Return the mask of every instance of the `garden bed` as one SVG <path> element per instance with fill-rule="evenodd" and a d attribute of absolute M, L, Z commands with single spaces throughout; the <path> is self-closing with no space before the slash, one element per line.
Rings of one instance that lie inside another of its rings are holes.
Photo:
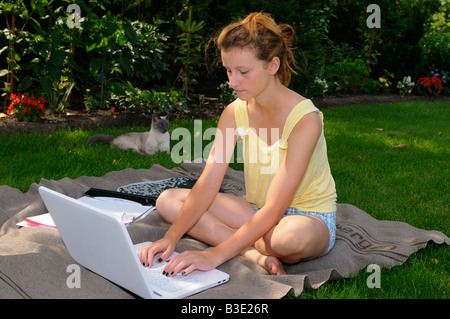
<path fill-rule="evenodd" d="M 54 131 L 62 129 L 90 128 L 105 127 L 116 127 L 138 125 L 150 125 L 151 121 L 151 114 L 128 111 L 124 111 L 118 112 L 113 115 L 109 110 L 98 110 L 94 112 L 87 112 L 83 110 L 71 109 L 67 109 L 61 113 L 47 113 L 45 119 L 35 122 L 28 122 L 20 121 L 10 116 L 0 113 L 0 136 L 4 134 L 12 134 L 21 131 Z M 353 95 L 349 96 L 329 97 L 313 99 L 314 104 L 321 109 L 332 107 L 356 104 L 377 103 L 393 103 L 405 101 L 411 101 L 430 100 L 427 97 L 414 95 L 405 96 L 397 95 Z M 179 111 L 171 115 L 172 119 L 181 119 L 185 118 L 198 119 L 208 119 L 219 116 L 223 110 L 223 104 L 218 102 L 214 99 L 210 99 L 210 101 L 200 106 L 196 104 L 189 105 L 190 111 L 188 113 Z M 450 102 L 450 96 L 442 96 L 434 99 L 438 101 L 446 101 Z"/>

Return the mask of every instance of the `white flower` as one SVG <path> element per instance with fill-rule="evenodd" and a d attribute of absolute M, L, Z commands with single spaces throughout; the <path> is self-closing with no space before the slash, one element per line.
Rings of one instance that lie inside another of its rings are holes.
<path fill-rule="evenodd" d="M 414 86 L 414 82 L 411 81 L 411 77 L 409 76 L 403 78 L 403 80 L 398 82 L 397 87 L 402 95 L 409 94 L 412 92 L 412 87 Z"/>
<path fill-rule="evenodd" d="M 328 85 L 325 79 L 321 79 L 317 77 L 316 77 L 314 81 L 314 83 L 316 83 L 321 90 L 323 95 L 324 94 L 328 91 Z"/>

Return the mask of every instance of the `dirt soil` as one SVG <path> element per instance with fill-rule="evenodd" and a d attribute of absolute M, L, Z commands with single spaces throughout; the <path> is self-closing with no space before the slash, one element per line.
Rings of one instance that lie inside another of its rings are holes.
<path fill-rule="evenodd" d="M 114 115 L 108 110 L 100 110 L 93 112 L 88 112 L 81 110 L 65 109 L 63 113 L 47 113 L 44 119 L 36 122 L 23 122 L 9 116 L 4 113 L 0 112 L 0 136 L 6 134 L 11 134 L 22 131 L 55 131 L 61 129 L 115 127 L 137 125 L 150 125 L 152 114 L 138 113 L 127 111 L 120 111 Z M 312 100 L 319 109 L 357 104 L 376 103 L 393 103 L 405 101 L 412 101 L 429 100 L 427 97 L 413 95 L 404 97 L 398 95 L 356 95 L 352 96 L 328 97 Z M 189 105 L 190 112 L 176 112 L 170 115 L 171 119 L 181 119 L 185 118 L 196 119 L 207 119 L 221 115 L 224 107 L 222 103 L 217 102 L 217 99 L 211 98 L 202 106 L 196 105 Z M 450 96 L 442 96 L 436 99 L 436 101 L 446 101 L 450 103 Z"/>

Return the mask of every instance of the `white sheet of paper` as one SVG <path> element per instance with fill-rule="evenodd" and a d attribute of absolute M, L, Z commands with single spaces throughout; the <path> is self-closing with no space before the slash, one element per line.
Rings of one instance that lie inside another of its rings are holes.
<path fill-rule="evenodd" d="M 100 208 L 105 212 L 112 215 L 122 222 L 126 225 L 133 222 L 133 218 L 137 218 L 141 219 L 157 208 L 154 206 L 144 206 L 136 202 L 128 200 L 108 197 L 93 197 L 85 196 L 78 199 L 79 200 L 90 205 Z M 45 214 L 39 215 L 26 218 L 25 220 L 16 224 L 17 226 L 24 227 L 43 227 L 52 229 L 56 229 L 56 226 L 49 212 Z"/>

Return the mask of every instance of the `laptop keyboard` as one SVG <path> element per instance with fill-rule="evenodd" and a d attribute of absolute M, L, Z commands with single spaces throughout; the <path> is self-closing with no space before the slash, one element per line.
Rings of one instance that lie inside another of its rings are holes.
<path fill-rule="evenodd" d="M 181 289 L 193 284 L 201 282 L 196 278 L 195 274 L 190 274 L 186 276 L 179 274 L 175 276 L 169 277 L 162 274 L 163 267 L 149 268 L 144 266 L 147 281 L 153 286 L 157 287 L 168 292 L 173 292 L 177 290 Z"/>

